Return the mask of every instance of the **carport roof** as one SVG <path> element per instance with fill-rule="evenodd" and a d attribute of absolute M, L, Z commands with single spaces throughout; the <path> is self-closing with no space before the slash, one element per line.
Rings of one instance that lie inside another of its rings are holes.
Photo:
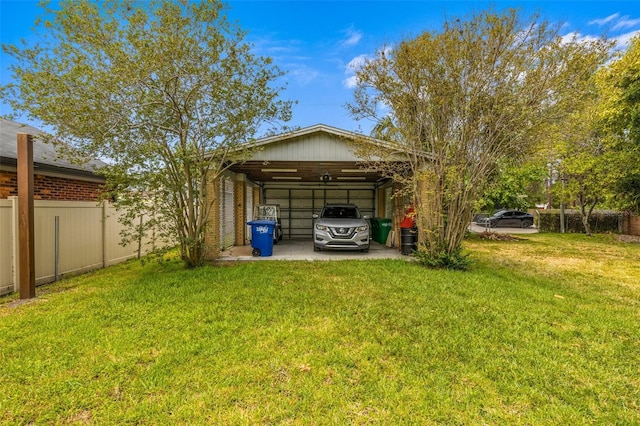
<path fill-rule="evenodd" d="M 321 132 L 333 135 L 339 138 L 344 138 L 352 140 L 360 139 L 361 140 L 367 140 L 380 145 L 389 145 L 384 141 L 380 140 L 355 132 L 345 130 L 323 124 L 317 124 L 315 125 L 298 129 L 288 132 L 259 139 L 255 142 L 255 146 L 262 146 L 289 139 L 297 138 L 316 133 Z"/>
<path fill-rule="evenodd" d="M 257 150 L 246 162 L 232 166 L 231 171 L 246 174 L 249 180 L 256 182 L 323 182 L 323 176 L 328 176 L 331 183 L 372 183 L 383 179 L 377 171 L 367 170 L 363 161 L 355 152 L 354 142 L 371 144 L 391 148 L 387 142 L 366 136 L 359 133 L 343 130 L 322 124 L 312 126 L 281 134 L 260 139 L 250 145 Z"/>

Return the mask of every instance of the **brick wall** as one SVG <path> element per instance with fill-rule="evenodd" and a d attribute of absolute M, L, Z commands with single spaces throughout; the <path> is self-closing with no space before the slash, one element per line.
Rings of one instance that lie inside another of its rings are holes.
<path fill-rule="evenodd" d="M 640 236 L 640 216 L 634 215 L 623 215 L 622 232 L 629 235 Z"/>
<path fill-rule="evenodd" d="M 246 182 L 243 180 L 239 180 L 234 183 L 235 219 L 235 245 L 244 245 L 247 219 L 246 214 Z"/>
<path fill-rule="evenodd" d="M 204 241 L 205 239 L 204 258 L 207 260 L 213 260 L 219 257 L 220 253 L 220 223 L 221 217 L 220 213 L 221 187 L 220 179 L 210 180 L 206 184 L 206 189 L 207 195 L 212 201 L 212 205 L 206 227 Z"/>
<path fill-rule="evenodd" d="M 82 201 L 97 201 L 100 195 L 102 184 L 97 182 L 84 181 L 71 179 L 34 174 L 34 199 L 39 200 Z M 0 199 L 5 199 L 11 196 L 17 196 L 17 176 L 16 172 L 6 171 L 0 171 Z"/>

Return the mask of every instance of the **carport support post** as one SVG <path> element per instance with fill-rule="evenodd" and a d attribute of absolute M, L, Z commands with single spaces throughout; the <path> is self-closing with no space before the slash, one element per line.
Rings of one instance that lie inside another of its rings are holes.
<path fill-rule="evenodd" d="M 34 205 L 33 196 L 34 192 L 33 159 L 33 140 L 32 135 L 22 133 L 18 133 L 17 138 L 17 158 L 18 198 L 18 216 L 19 254 L 18 252 L 19 265 L 20 299 L 29 299 L 35 297 L 35 272 L 34 249 Z"/>

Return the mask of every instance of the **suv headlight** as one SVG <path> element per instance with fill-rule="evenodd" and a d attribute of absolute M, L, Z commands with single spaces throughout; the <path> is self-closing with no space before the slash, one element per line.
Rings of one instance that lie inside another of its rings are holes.
<path fill-rule="evenodd" d="M 328 231 L 328 227 L 323 225 L 317 224 L 315 226 L 317 230 L 326 231 Z"/>
<path fill-rule="evenodd" d="M 368 230 L 368 226 L 366 225 L 361 226 L 357 227 L 357 231 L 360 232 L 366 231 Z"/>

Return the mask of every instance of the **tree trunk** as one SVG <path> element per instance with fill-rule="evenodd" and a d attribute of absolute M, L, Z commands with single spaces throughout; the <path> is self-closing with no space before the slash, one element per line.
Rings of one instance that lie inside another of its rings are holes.
<path fill-rule="evenodd" d="M 582 221 L 585 232 L 587 236 L 592 236 L 592 234 L 589 222 L 589 216 L 588 214 L 582 216 Z"/>
<path fill-rule="evenodd" d="M 423 171 L 415 174 L 415 209 L 417 216 L 417 224 L 419 235 L 419 243 L 425 247 L 429 254 L 434 255 L 438 253 L 442 247 L 443 233 L 443 222 L 441 214 L 442 210 L 442 191 L 437 175 L 430 171 Z"/>
<path fill-rule="evenodd" d="M 436 257 L 452 255 L 460 250 L 464 236 L 472 217 L 470 206 L 465 197 L 466 193 L 458 187 L 453 197 L 447 197 L 446 194 L 451 194 L 451 188 L 447 188 L 445 179 L 438 173 L 430 170 L 421 172 L 416 174 L 415 189 L 415 200 L 420 244 L 425 248 L 430 255 Z"/>
<path fill-rule="evenodd" d="M 580 206 L 582 223 L 587 236 L 592 236 L 592 233 L 590 225 L 590 217 L 598 201 L 597 197 L 593 200 L 589 201 L 585 195 L 581 193 L 578 198 Z"/>

